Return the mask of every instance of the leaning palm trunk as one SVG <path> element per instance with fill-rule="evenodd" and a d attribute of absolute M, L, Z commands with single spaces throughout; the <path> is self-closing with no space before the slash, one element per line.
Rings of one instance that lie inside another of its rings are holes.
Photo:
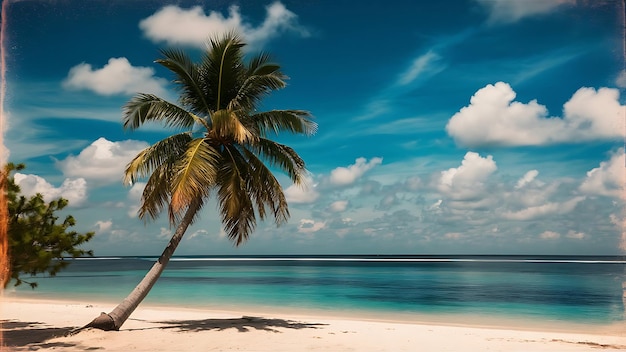
<path fill-rule="evenodd" d="M 151 94 L 138 94 L 125 105 L 123 111 L 123 127 L 133 130 L 148 122 L 163 123 L 166 127 L 177 129 L 176 133 L 144 149 L 127 166 L 124 177 L 126 185 L 147 177 L 138 214 L 141 219 L 156 219 L 166 207 L 169 211 L 170 224 L 178 226 L 175 233 L 161 256 L 144 278 L 125 300 L 109 314 L 104 313 L 86 326 L 108 330 L 118 330 L 146 296 L 165 268 L 188 226 L 211 195 L 215 196 L 225 233 L 236 246 L 242 244 L 255 229 L 257 215 L 262 221 L 269 215 L 273 216 L 277 225 L 286 222 L 289 216 L 288 205 L 282 187 L 268 166 L 277 168 L 286 173 L 294 184 L 301 185 L 306 177 L 305 163 L 293 149 L 267 138 L 281 132 L 311 136 L 317 128 L 309 112 L 300 110 L 274 110 L 259 112 L 258 105 L 261 99 L 273 91 L 285 87 L 285 76 L 278 65 L 272 64 L 266 54 L 255 55 L 245 64 L 242 48 L 245 44 L 235 32 L 220 38 L 210 39 L 208 50 L 196 64 L 189 56 L 178 50 L 162 50 L 164 58 L 156 61 L 175 74 L 174 82 L 180 90 L 179 104 L 171 103 Z"/>
<path fill-rule="evenodd" d="M 107 331 L 114 330 L 119 330 L 124 323 L 148 294 L 157 281 L 169 262 L 175 250 L 183 237 L 186 230 L 191 223 L 199 207 L 189 207 L 168 244 L 161 255 L 141 281 L 125 299 L 115 308 L 109 313 L 103 313 L 81 329 L 92 327 Z"/>

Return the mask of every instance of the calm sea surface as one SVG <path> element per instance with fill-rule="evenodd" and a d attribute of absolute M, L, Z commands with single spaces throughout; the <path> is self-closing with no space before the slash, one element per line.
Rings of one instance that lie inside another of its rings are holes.
<path fill-rule="evenodd" d="M 410 315 L 445 314 L 470 314 L 603 324 L 624 320 L 624 288 L 626 284 L 626 258 L 622 256 L 582 257 L 548 256 L 359 256 L 205 257 L 174 257 L 165 272 L 148 297 L 146 303 L 176 305 L 196 308 L 219 309 L 226 307 L 255 306 L 322 310 Z M 32 291 L 28 286 L 6 289 L 8 295 L 27 298 L 53 298 L 90 299 L 117 302 L 124 298 L 141 279 L 156 258 L 148 257 L 117 257 L 73 260 L 69 267 L 54 278 L 37 278 L 40 287 Z"/>

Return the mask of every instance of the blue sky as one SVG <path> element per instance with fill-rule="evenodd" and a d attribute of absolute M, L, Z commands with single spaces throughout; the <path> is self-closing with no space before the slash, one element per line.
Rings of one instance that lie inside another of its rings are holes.
<path fill-rule="evenodd" d="M 209 36 L 235 28 L 243 34 L 251 51 L 269 51 L 290 78 L 288 87 L 267 99 L 263 107 L 311 110 L 320 128 L 311 138 L 282 136 L 280 140 L 293 146 L 305 159 L 310 175 L 307 189 L 294 188 L 285 176 L 280 176 L 290 205 L 291 220 L 277 229 L 272 222 L 261 223 L 246 244 L 236 249 L 224 236 L 214 205 L 206 206 L 200 221 L 190 228 L 176 254 L 622 254 L 626 248 L 624 195 L 625 169 L 624 153 L 626 72 L 624 67 L 623 8 L 622 1 L 548 0 L 481 0 L 353 2 L 349 1 L 203 1 L 5 0 L 3 4 L 7 92 L 4 104 L 4 160 L 27 163 L 27 169 L 15 177 L 25 193 L 41 192 L 47 197 L 66 197 L 80 230 L 97 232 L 88 246 L 98 255 L 159 255 L 172 232 L 165 218 L 145 224 L 135 216 L 143 183 L 128 188 L 120 182 L 125 164 L 141 149 L 168 134 L 157 125 L 130 133 L 121 129 L 121 108 L 136 92 L 155 93 L 173 101 L 177 98 L 167 71 L 155 64 L 160 48 L 181 47 L 196 55 Z"/>

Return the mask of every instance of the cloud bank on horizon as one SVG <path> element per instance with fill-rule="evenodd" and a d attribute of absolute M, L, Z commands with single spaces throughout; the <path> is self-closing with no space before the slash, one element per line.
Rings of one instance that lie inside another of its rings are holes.
<path fill-rule="evenodd" d="M 153 93 L 173 101 L 177 98 L 165 73 L 152 63 L 159 45 L 176 46 L 192 51 L 204 48 L 210 35 L 238 30 L 254 51 L 266 48 L 288 69 L 292 85 L 268 100 L 268 107 L 310 109 L 320 125 L 319 135 L 307 140 L 286 140 L 306 159 L 310 173 L 306 187 L 297 187 L 282 179 L 292 219 L 278 230 L 271 223 L 260 226 L 249 243 L 236 252 L 225 239 L 216 213 L 210 206 L 186 238 L 182 253 L 479 253 L 615 254 L 626 250 L 625 169 L 626 106 L 618 88 L 626 87 L 623 60 L 610 55 L 619 36 L 613 10 L 622 5 L 608 1 L 595 5 L 565 0 L 454 0 L 470 16 L 457 17 L 434 5 L 420 22 L 410 16 L 424 12 L 419 3 L 401 13 L 370 8 L 335 8 L 333 13 L 325 12 L 324 7 L 277 1 L 262 5 L 226 5 L 216 8 L 167 4 L 144 8 L 129 6 L 125 36 L 114 38 L 122 43 L 72 50 L 48 69 L 32 76 L 27 70 L 38 61 L 26 47 L 27 38 L 35 44 L 53 35 L 26 23 L 13 26 L 14 54 L 24 59 L 8 81 L 15 98 L 9 103 L 12 117 L 5 137 L 8 147 L 26 162 L 29 173 L 15 174 L 23 193 L 69 198 L 71 210 L 85 230 L 96 230 L 96 254 L 143 254 L 160 247 L 170 232 L 164 219 L 146 227 L 135 217 L 144 183 L 125 188 L 121 183 L 122 170 L 135 154 L 164 135 L 158 128 L 131 134 L 120 133 L 120 107 L 136 92 Z M 36 3 L 13 3 L 15 11 L 35 11 Z M 358 18 L 376 18 L 381 25 L 369 29 Z M 49 28 L 69 28 L 61 19 L 49 18 Z M 106 17 L 89 24 L 93 35 L 107 22 Z M 71 0 L 62 10 L 82 14 Z M 582 16 L 587 11 L 597 11 L 596 17 Z M 118 253 L 120 241 L 125 241 L 124 253 Z M 29 99 L 34 93 L 41 98 L 33 104 Z M 87 18 L 72 24 L 87 26 Z"/>

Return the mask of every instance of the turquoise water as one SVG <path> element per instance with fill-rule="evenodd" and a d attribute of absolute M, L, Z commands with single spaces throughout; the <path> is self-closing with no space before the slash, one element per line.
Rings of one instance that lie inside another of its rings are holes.
<path fill-rule="evenodd" d="M 396 256 L 300 257 L 180 257 L 174 258 L 146 300 L 150 303 L 212 309 L 228 307 L 255 306 L 333 311 L 412 315 L 445 314 L 475 314 L 585 323 L 609 323 L 624 320 L 623 284 L 626 280 L 626 261 L 621 257 L 471 256 Z M 40 286 L 35 290 L 25 287 L 7 290 L 8 294 L 28 298 L 57 298 L 90 299 L 116 302 L 124 298 L 141 279 L 156 258 L 123 257 L 76 260 L 55 278 L 36 278 Z"/>

